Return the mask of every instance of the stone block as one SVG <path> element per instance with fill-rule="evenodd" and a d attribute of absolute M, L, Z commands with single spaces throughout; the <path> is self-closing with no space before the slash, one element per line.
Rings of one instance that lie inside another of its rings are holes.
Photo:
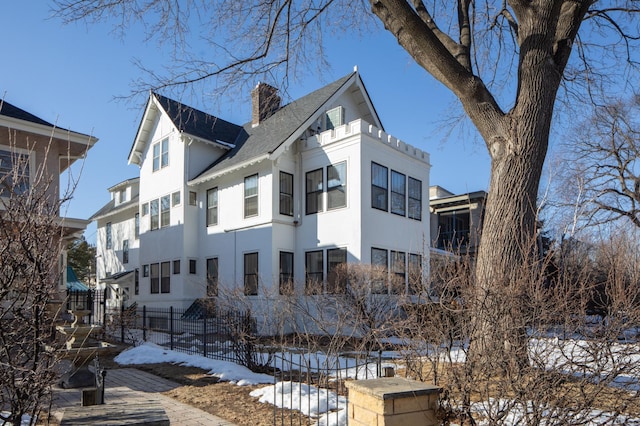
<path fill-rule="evenodd" d="M 427 410 L 436 408 L 430 405 L 430 395 L 420 395 L 418 396 L 407 396 L 402 398 L 398 398 L 393 400 L 393 414 L 399 414 Z"/>
<path fill-rule="evenodd" d="M 436 426 L 440 424 L 435 414 L 435 410 L 425 410 L 427 411 L 409 413 L 387 416 L 385 416 L 383 426 Z"/>

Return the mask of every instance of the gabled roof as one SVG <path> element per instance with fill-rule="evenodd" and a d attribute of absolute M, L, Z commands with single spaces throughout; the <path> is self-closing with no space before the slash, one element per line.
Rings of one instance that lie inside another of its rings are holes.
<path fill-rule="evenodd" d="M 59 127 L 40 118 L 0 98 L 0 125 L 11 129 L 20 130 L 47 137 L 52 137 L 67 142 L 72 142 L 73 144 L 67 158 L 61 157 L 61 162 L 62 170 L 66 169 L 75 159 L 82 157 L 86 152 L 92 146 L 99 140 L 93 136 L 73 131 Z"/>
<path fill-rule="evenodd" d="M 116 206 L 113 198 L 100 209 L 89 218 L 89 221 L 93 221 L 112 214 L 131 208 L 138 208 L 139 194 L 137 194 L 127 201 Z"/>
<path fill-rule="evenodd" d="M 218 142 L 222 142 L 226 144 L 233 145 L 242 127 L 185 105 L 155 93 L 152 94 L 156 98 L 175 126 L 179 131 L 203 140 Z"/>
<path fill-rule="evenodd" d="M 318 117 L 324 111 L 324 107 L 348 88 L 355 84 L 360 87 L 365 101 L 373 115 L 372 120 L 378 127 L 382 128 L 381 123 L 371 103 L 367 93 L 357 71 L 355 71 L 311 93 L 280 108 L 271 116 L 253 128 L 250 122 L 243 127 L 245 131 L 234 148 L 212 164 L 189 183 L 196 184 L 213 178 L 222 172 L 250 162 L 256 162 L 269 157 L 277 150 L 285 145 L 293 143 Z"/>
<path fill-rule="evenodd" d="M 129 155 L 129 164 L 139 164 L 141 154 L 144 150 L 151 127 L 158 113 L 165 114 L 179 132 L 184 135 L 217 145 L 225 149 L 230 149 L 234 147 L 234 143 L 242 129 L 242 127 L 155 93 L 151 92 L 150 97 Z M 133 156 L 138 152 L 138 157 Z"/>
<path fill-rule="evenodd" d="M 10 117 L 21 120 L 50 127 L 54 127 L 52 124 L 22 109 L 17 107 L 6 101 L 0 99 L 0 115 Z"/>

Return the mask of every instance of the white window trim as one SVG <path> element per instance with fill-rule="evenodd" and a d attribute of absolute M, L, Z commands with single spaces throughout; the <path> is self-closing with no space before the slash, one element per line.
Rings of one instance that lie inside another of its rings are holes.
<path fill-rule="evenodd" d="M 27 155 L 29 163 L 29 186 L 26 191 L 29 191 L 33 188 L 34 182 L 34 173 L 37 174 L 36 165 L 36 155 L 35 151 L 6 145 L 0 145 L 0 150 L 5 151 L 11 153 L 16 153 L 22 155 Z M 10 198 L 7 196 L 1 196 L 1 198 Z"/>

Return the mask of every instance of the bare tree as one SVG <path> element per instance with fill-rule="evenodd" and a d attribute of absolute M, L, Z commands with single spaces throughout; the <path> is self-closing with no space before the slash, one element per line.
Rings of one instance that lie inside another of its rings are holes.
<path fill-rule="evenodd" d="M 321 58 L 323 31 L 357 27 L 372 14 L 419 65 L 454 94 L 483 139 L 491 159 L 491 175 L 481 242 L 476 263 L 477 301 L 474 316 L 479 324 L 477 338 L 473 340 L 480 354 L 485 346 L 523 337 L 524 333 L 513 327 L 512 318 L 497 322 L 488 320 L 482 312 L 498 300 L 495 296 L 509 289 L 517 266 L 530 259 L 528 251 L 536 247 L 529 243 L 536 230 L 536 198 L 543 165 L 547 152 L 557 96 L 563 82 L 569 94 L 597 98 L 599 89 L 609 90 L 611 81 L 619 83 L 626 75 L 616 71 L 635 64 L 638 38 L 637 15 L 640 9 L 635 1 L 578 0 L 438 1 L 369 0 L 370 14 L 363 10 L 363 2 L 346 0 L 251 2 L 182 2 L 178 0 L 124 0 L 115 2 L 56 0 L 57 12 L 65 21 L 114 19 L 121 30 L 136 22 L 145 23 L 150 35 L 175 43 L 175 62 L 164 77 L 152 71 L 156 86 L 190 83 L 211 79 L 223 86 L 260 75 L 288 77 L 309 64 L 311 59 Z M 191 56 L 187 49 L 190 30 L 205 33 L 212 47 L 208 60 Z M 520 312 L 513 311 L 504 313 L 519 318 Z M 607 74 L 596 72 L 608 68 Z M 570 60 L 575 45 L 576 55 Z"/>
<path fill-rule="evenodd" d="M 625 219 L 640 228 L 640 119 L 637 110 L 640 105 L 640 96 L 627 101 L 616 101 L 594 108 L 593 115 L 572 130 L 573 134 L 566 154 L 567 174 L 562 182 L 563 186 L 572 187 L 582 186 L 581 200 L 579 204 L 582 226 L 602 225 L 611 221 Z"/>
<path fill-rule="evenodd" d="M 56 365 L 60 357 L 61 342 L 54 335 L 54 319 L 60 306 L 51 303 L 57 300 L 64 300 L 64 294 L 58 294 L 61 272 L 59 268 L 63 229 L 59 216 L 60 205 L 64 200 L 57 199 L 57 191 L 50 191 L 54 177 L 46 169 L 45 162 L 36 170 L 32 169 L 25 151 L 13 151 L 10 155 L 1 159 L 0 193 L 0 303 L 0 406 L 6 411 L 0 415 L 0 419 L 11 424 L 21 424 L 22 415 L 28 415 L 33 423 L 51 395 L 51 387 L 57 380 Z"/>

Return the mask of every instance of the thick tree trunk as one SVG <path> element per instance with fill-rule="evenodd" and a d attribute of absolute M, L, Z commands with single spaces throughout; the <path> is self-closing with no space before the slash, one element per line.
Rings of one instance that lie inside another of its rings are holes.
<path fill-rule="evenodd" d="M 483 225 L 483 232 L 476 265 L 476 299 L 473 308 L 474 319 L 471 354 L 484 363 L 488 360 L 506 362 L 505 368 L 526 364 L 527 360 L 526 337 L 526 323 L 528 316 L 524 297 L 529 268 L 534 268 L 537 259 L 535 242 L 536 224 L 536 197 L 546 146 L 544 135 L 515 135 L 517 139 L 507 144 L 515 149 L 511 152 L 492 160 L 491 179 Z"/>
<path fill-rule="evenodd" d="M 450 89 L 460 100 L 465 111 L 485 141 L 492 160 L 490 184 L 476 269 L 476 288 L 473 306 L 474 329 L 472 333 L 471 360 L 502 360 L 519 365 L 527 362 L 526 323 L 526 304 L 522 302 L 524 272 L 531 271 L 535 261 L 536 204 L 538 187 L 546 154 L 555 98 L 578 30 L 591 2 L 583 2 L 536 0 L 509 0 L 507 15 L 518 45 L 517 91 L 513 108 L 507 114 L 502 110 L 480 77 L 474 74 L 469 58 L 473 45 L 469 31 L 471 1 L 457 1 L 457 7 L 460 29 L 459 43 L 439 29 L 424 3 L 401 0 L 370 0 L 373 12 L 396 38 L 399 44 L 428 72 Z"/>

